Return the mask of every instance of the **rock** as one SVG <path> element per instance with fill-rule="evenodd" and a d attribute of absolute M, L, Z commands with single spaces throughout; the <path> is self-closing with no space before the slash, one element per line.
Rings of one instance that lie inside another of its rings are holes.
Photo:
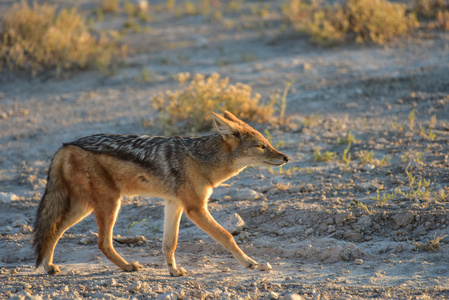
<path fill-rule="evenodd" d="M 164 294 L 159 294 L 156 299 L 159 300 L 177 300 L 179 295 L 178 294 L 178 293 L 171 291 L 173 292 L 169 292 Z"/>
<path fill-rule="evenodd" d="M 323 249 L 320 249 L 319 252 L 318 251 L 320 261 L 327 262 L 335 262 L 340 260 L 341 254 L 341 253 L 343 249 L 340 245 L 338 245 L 334 247 L 327 247 Z"/>
<path fill-rule="evenodd" d="M 130 292 L 137 292 L 142 286 L 142 282 L 140 281 L 136 281 L 136 282 L 129 286 L 128 286 L 127 290 Z"/>
<path fill-rule="evenodd" d="M 345 234 L 345 238 L 353 242 L 362 242 L 364 237 L 364 234 L 362 233 L 351 231 L 350 231 Z"/>
<path fill-rule="evenodd" d="M 362 265 L 364 263 L 363 259 L 356 259 L 355 258 L 354 263 L 358 265 Z"/>
<path fill-rule="evenodd" d="M 267 262 L 268 263 L 263 263 L 259 264 L 259 269 L 260 271 L 264 271 L 271 270 L 272 268 L 271 264 Z"/>
<path fill-rule="evenodd" d="M 305 232 L 306 235 L 310 235 L 314 233 L 314 229 L 312 228 L 308 228 Z"/>
<path fill-rule="evenodd" d="M 309 184 L 306 184 L 300 187 L 300 192 L 310 192 L 314 191 L 314 188 L 312 184 L 308 183 Z"/>
<path fill-rule="evenodd" d="M 244 201 L 262 199 L 264 198 L 263 194 L 254 190 L 250 189 L 240 189 L 234 192 L 236 193 L 231 195 L 231 196 L 233 200 L 238 201 Z"/>
<path fill-rule="evenodd" d="M 13 193 L 7 192 L 0 192 L 0 203 L 6 204 L 11 202 L 14 201 L 20 200 L 20 197 L 17 195 Z"/>
<path fill-rule="evenodd" d="M 343 213 L 337 214 L 335 217 L 335 223 L 338 224 L 342 224 L 346 221 L 352 218 L 352 212 L 345 212 Z"/>
<path fill-rule="evenodd" d="M 354 260 L 358 258 L 363 258 L 366 254 L 361 250 L 354 244 L 352 243 L 348 243 L 350 244 L 346 245 L 341 254 L 341 258 L 346 261 L 350 261 L 354 259 Z"/>
<path fill-rule="evenodd" d="M 268 295 L 267 296 L 268 299 L 275 300 L 279 298 L 279 294 L 273 291 L 269 291 Z"/>
<path fill-rule="evenodd" d="M 245 223 L 243 219 L 236 213 L 234 213 L 225 218 L 222 225 L 224 229 L 225 229 L 234 235 L 239 234 L 243 229 L 245 225 Z"/>
<path fill-rule="evenodd" d="M 360 217 L 356 224 L 364 228 L 369 227 L 372 225 L 372 221 L 370 216 L 366 215 L 361 217 Z"/>
<path fill-rule="evenodd" d="M 284 300 L 305 300 L 305 298 L 298 294 L 294 293 L 289 293 L 285 294 L 282 298 L 279 299 Z"/>
<path fill-rule="evenodd" d="M 9 298 L 9 300 L 42 300 L 42 297 L 38 295 L 33 295 L 26 291 L 22 291 Z"/>
<path fill-rule="evenodd" d="M 22 218 L 15 220 L 12 224 L 13 227 L 20 227 L 24 225 L 28 225 L 28 221 L 26 219 Z"/>
<path fill-rule="evenodd" d="M 29 225 L 24 225 L 20 226 L 20 233 L 25 234 L 29 234 L 33 232 L 33 227 Z"/>
<path fill-rule="evenodd" d="M 117 282 L 116 281 L 114 278 L 111 278 L 107 279 L 104 283 L 104 285 L 109 286 L 115 286 Z"/>
<path fill-rule="evenodd" d="M 403 212 L 405 213 L 400 213 L 393 216 L 392 218 L 397 226 L 400 227 L 404 227 L 411 223 L 415 220 L 415 216 L 413 212 Z"/>

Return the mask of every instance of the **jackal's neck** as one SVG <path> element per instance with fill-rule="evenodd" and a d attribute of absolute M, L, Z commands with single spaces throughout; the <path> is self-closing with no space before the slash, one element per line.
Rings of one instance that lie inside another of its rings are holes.
<path fill-rule="evenodd" d="M 201 173 L 207 178 L 211 185 L 211 187 L 214 187 L 225 181 L 231 177 L 236 175 L 244 168 L 235 166 L 235 160 L 232 154 L 231 146 L 226 142 L 225 142 L 220 134 L 211 135 L 192 139 L 188 147 L 191 157 L 195 159 L 198 163 L 198 167 L 201 169 Z"/>
<path fill-rule="evenodd" d="M 192 138 L 186 141 L 189 151 L 193 158 L 202 162 L 206 162 L 214 165 L 223 164 L 230 161 L 231 157 L 231 151 L 229 145 L 225 142 L 220 134 L 213 134 L 207 136 Z"/>

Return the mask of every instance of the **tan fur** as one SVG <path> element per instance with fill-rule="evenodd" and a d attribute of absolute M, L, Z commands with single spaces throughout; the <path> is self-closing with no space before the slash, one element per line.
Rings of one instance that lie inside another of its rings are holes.
<path fill-rule="evenodd" d="M 181 182 L 169 183 L 162 174 L 166 174 L 167 170 L 150 170 L 146 161 L 138 162 L 128 155 L 126 159 L 112 155 L 84 149 L 76 144 L 67 144 L 55 154 L 49 171 L 47 187 L 38 209 L 35 227 L 35 246 L 37 257 L 36 267 L 43 263 L 46 271 L 51 274 L 59 273 L 59 268 L 53 264 L 53 253 L 57 242 L 66 230 L 93 212 L 98 226 L 98 246 L 108 259 L 125 271 L 138 271 L 141 267 L 137 262 L 129 263 L 116 252 L 112 243 L 113 229 L 121 203 L 121 196 L 148 195 L 165 198 L 165 212 L 163 249 L 169 271 L 172 276 L 183 276 L 187 272 L 176 264 L 174 254 L 177 244 L 180 219 L 184 212 L 199 227 L 230 251 L 243 266 L 250 268 L 257 268 L 257 263 L 246 255 L 236 244 L 232 235 L 220 226 L 210 214 L 207 208 L 207 202 L 213 188 L 222 182 L 237 174 L 248 164 L 282 165 L 288 160 L 286 156 L 273 148 L 261 134 L 226 111 L 224 117 L 214 114 L 215 122 L 222 136 L 205 137 L 198 143 L 203 155 L 214 155 L 203 159 L 185 153 L 175 159 L 182 160 L 180 174 Z M 173 143 L 176 151 L 185 146 L 176 144 L 177 140 L 167 139 L 166 143 Z M 170 161 L 162 166 L 170 168 Z"/>

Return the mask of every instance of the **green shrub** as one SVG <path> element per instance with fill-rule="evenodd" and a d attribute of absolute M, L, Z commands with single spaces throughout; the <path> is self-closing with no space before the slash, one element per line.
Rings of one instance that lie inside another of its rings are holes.
<path fill-rule="evenodd" d="M 56 14 L 56 6 L 45 4 L 40 5 L 35 2 L 31 8 L 25 1 L 14 5 L 2 21 L 0 36 L 0 67 L 6 66 L 11 70 L 23 69 L 31 72 L 33 75 L 46 68 L 55 68 L 58 76 L 62 70 L 77 67 L 81 68 L 94 67 L 105 70 L 110 66 L 114 56 L 119 52 L 117 46 L 108 38 L 104 35 L 97 39 L 88 30 L 84 20 L 75 9 L 63 9 Z"/>
<path fill-rule="evenodd" d="M 345 0 L 341 2 L 336 2 L 332 6 L 327 4 L 323 5 L 315 1 L 290 0 L 288 5 L 283 8 L 284 14 L 297 30 L 310 34 L 313 41 L 324 44 L 334 44 L 342 41 L 350 34 L 355 35 L 358 42 L 372 41 L 379 44 L 384 44 L 396 36 L 404 34 L 411 28 L 416 27 L 418 23 L 415 16 L 406 14 L 406 5 L 398 3 L 391 3 L 385 0 Z"/>
<path fill-rule="evenodd" d="M 270 119 L 274 112 L 275 99 L 273 99 L 268 103 L 262 103 L 260 94 L 252 95 L 252 88 L 248 85 L 241 83 L 229 84 L 229 78 L 221 79 L 219 74 L 215 73 L 208 77 L 200 74 L 195 74 L 188 85 L 187 82 L 191 77 L 189 73 L 180 73 L 177 77 L 182 89 L 160 93 L 153 97 L 152 102 L 153 106 L 159 113 L 159 122 L 166 134 L 172 134 L 182 132 L 194 133 L 199 131 L 211 129 L 212 124 L 210 112 L 228 110 L 244 120 L 260 122 L 264 122 Z"/>

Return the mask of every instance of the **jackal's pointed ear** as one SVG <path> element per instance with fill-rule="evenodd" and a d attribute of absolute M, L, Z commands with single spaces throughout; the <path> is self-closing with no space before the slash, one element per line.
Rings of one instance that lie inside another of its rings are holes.
<path fill-rule="evenodd" d="M 212 112 L 214 118 L 215 124 L 217 128 L 223 137 L 224 139 L 235 138 L 240 136 L 240 131 L 237 124 L 228 120 L 221 116 Z"/>
<path fill-rule="evenodd" d="M 244 122 L 239 119 L 234 115 L 228 111 L 225 111 L 223 116 L 227 119 L 232 121 L 238 124 L 245 124 L 245 122 Z"/>

